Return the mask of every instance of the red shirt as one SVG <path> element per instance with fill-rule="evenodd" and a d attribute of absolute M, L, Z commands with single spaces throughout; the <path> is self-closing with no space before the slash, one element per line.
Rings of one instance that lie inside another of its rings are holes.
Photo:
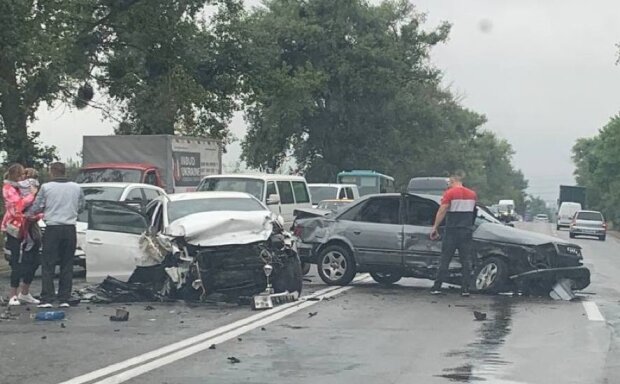
<path fill-rule="evenodd" d="M 472 190 L 462 186 L 448 188 L 444 194 L 441 201 L 441 204 L 450 204 L 446 218 L 446 228 L 471 228 L 474 222 L 475 218 L 476 205 L 477 197 L 476 193 Z"/>

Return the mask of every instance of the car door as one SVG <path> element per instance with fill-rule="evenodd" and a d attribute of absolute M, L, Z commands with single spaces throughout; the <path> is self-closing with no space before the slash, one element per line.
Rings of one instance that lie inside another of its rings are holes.
<path fill-rule="evenodd" d="M 410 195 L 406 197 L 406 214 L 404 228 L 404 237 L 403 256 L 405 266 L 421 268 L 426 268 L 430 266 L 439 266 L 441 247 L 441 241 L 437 240 L 431 240 L 430 235 L 434 221 L 439 205 L 434 201 L 415 196 Z"/>
<path fill-rule="evenodd" d="M 139 238 L 146 230 L 149 224 L 146 218 L 136 209 L 119 202 L 111 202 L 97 201 L 89 204 L 88 225 L 86 232 L 85 252 L 87 256 L 87 270 L 86 279 L 90 282 L 102 281 L 107 275 L 126 280 L 133 272 L 142 256 L 139 245 Z"/>
<path fill-rule="evenodd" d="M 402 265 L 403 226 L 400 217 L 400 204 L 401 198 L 397 196 L 385 196 L 367 199 L 348 210 L 339 217 L 339 225 L 342 229 L 346 238 L 350 241 L 355 249 L 357 261 L 361 264 L 368 265 Z"/>

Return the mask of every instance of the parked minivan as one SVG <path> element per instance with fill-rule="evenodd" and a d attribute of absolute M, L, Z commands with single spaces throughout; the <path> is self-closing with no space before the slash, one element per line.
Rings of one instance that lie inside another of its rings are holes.
<path fill-rule="evenodd" d="M 308 186 L 304 177 L 298 176 L 270 174 L 227 174 L 225 175 L 212 175 L 204 177 L 196 190 L 201 191 L 232 191 L 249 193 L 268 206 L 272 212 L 279 214 L 283 217 L 286 228 L 290 227 L 294 221 L 293 211 L 298 208 L 312 208 Z"/>
<path fill-rule="evenodd" d="M 576 202 L 563 202 L 560 207 L 558 212 L 556 229 L 559 230 L 563 227 L 569 228 L 576 213 L 582 209 L 581 204 Z"/>
<path fill-rule="evenodd" d="M 360 196 L 357 185 L 353 184 L 326 184 L 312 183 L 308 185 L 310 192 L 313 207 L 316 207 L 322 200 L 357 200 Z"/>

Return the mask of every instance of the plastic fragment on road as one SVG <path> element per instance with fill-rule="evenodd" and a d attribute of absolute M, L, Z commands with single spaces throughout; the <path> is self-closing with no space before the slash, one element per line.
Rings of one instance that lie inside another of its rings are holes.
<path fill-rule="evenodd" d="M 275 306 L 297 301 L 299 297 L 299 293 L 297 292 L 290 293 L 288 291 L 280 293 L 263 293 L 253 296 L 252 308 L 256 310 L 269 309 L 274 308 Z"/>
<path fill-rule="evenodd" d="M 557 300 L 571 301 L 571 300 L 575 299 L 576 295 L 572 290 L 572 281 L 569 279 L 560 279 L 554 286 L 549 294 L 552 299 Z"/>
<path fill-rule="evenodd" d="M 121 308 L 117 308 L 119 309 L 116 309 L 116 315 L 110 316 L 110 321 L 119 322 L 123 322 L 128 321 L 129 315 L 129 311 L 126 310 Z"/>
<path fill-rule="evenodd" d="M 65 312 L 63 311 L 40 311 L 34 316 L 35 320 L 40 321 L 50 321 L 63 320 L 65 317 Z"/>

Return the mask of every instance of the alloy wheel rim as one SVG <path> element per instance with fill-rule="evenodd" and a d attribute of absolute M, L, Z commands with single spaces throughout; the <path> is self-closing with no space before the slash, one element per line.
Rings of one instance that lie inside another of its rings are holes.
<path fill-rule="evenodd" d="M 335 251 L 331 251 L 326 254 L 322 259 L 321 268 L 324 274 L 328 279 L 332 281 L 336 281 L 342 278 L 346 271 L 347 266 L 347 262 L 345 257 L 342 253 Z"/>

